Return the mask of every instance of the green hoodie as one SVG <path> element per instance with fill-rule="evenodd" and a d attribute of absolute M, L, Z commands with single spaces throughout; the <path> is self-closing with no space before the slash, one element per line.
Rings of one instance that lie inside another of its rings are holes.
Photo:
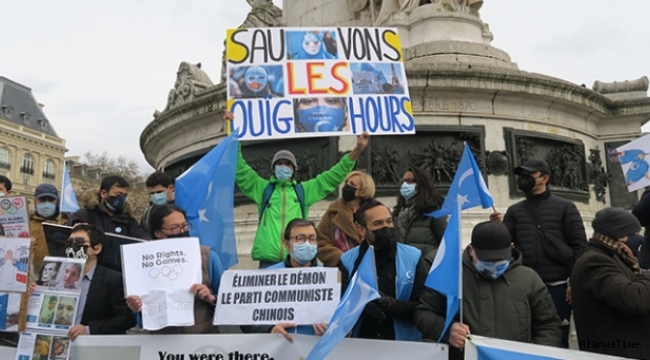
<path fill-rule="evenodd" d="M 259 211 L 261 204 L 264 190 L 269 183 L 275 183 L 275 188 L 258 226 L 252 251 L 252 260 L 275 262 L 283 261 L 287 254 L 282 244 L 283 234 L 286 224 L 296 218 L 302 218 L 302 211 L 294 187 L 297 182 L 293 179 L 281 183 L 274 175 L 268 180 L 261 177 L 246 163 L 239 148 L 236 178 L 236 182 L 243 194 L 256 203 Z M 305 214 L 308 218 L 309 207 L 323 199 L 341 184 L 349 172 L 353 169 L 355 162 L 346 154 L 339 162 L 330 169 L 320 174 L 315 178 L 301 183 L 304 189 L 305 197 Z"/>

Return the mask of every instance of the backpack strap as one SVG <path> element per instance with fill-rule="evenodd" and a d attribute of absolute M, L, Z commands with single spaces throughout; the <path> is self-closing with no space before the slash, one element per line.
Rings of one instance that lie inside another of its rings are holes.
<path fill-rule="evenodd" d="M 261 220 L 264 212 L 269 205 L 270 200 L 275 189 L 275 183 L 269 183 L 265 188 L 263 192 L 262 201 L 259 211 L 259 220 Z M 293 187 L 297 197 L 300 206 L 303 219 L 306 219 L 306 210 L 305 193 L 303 185 L 300 183 L 296 183 Z"/>
<path fill-rule="evenodd" d="M 302 216 L 303 219 L 307 219 L 306 212 L 305 193 L 304 188 L 301 183 L 296 183 L 298 184 L 294 185 L 294 190 L 296 193 L 297 198 L 301 208 Z"/>
<path fill-rule="evenodd" d="M 264 212 L 269 205 L 270 200 L 273 193 L 275 189 L 275 184 L 270 182 L 265 188 L 263 192 L 262 201 L 259 210 L 259 220 L 261 221 Z"/>

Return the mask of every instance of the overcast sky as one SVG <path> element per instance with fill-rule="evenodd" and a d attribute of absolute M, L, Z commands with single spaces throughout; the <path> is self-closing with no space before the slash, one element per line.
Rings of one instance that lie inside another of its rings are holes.
<path fill-rule="evenodd" d="M 168 92 L 173 86 L 180 61 L 202 62 L 202 67 L 214 82 L 218 82 L 225 29 L 238 26 L 244 19 L 250 8 L 245 0 L 123 0 L 101 1 L 73 0 L 60 1 L 40 0 L 20 1 L 0 0 L 3 28 L 0 55 L 0 75 L 31 87 L 38 102 L 45 103 L 45 112 L 60 136 L 67 140 L 68 156 L 82 155 L 88 150 L 98 153 L 106 151 L 113 156 L 124 155 L 139 162 L 146 173 L 152 171 L 145 161 L 139 147 L 140 132 L 153 118 L 153 111 L 165 108 Z M 650 0 L 625 0 L 616 2 L 609 0 L 486 0 L 480 12 L 482 19 L 488 23 L 494 36 L 493 45 L 509 53 L 520 69 L 553 76 L 591 87 L 595 80 L 609 81 L 631 79 L 650 74 L 649 55 L 650 22 L 646 18 L 650 12 Z M 281 0 L 273 0 L 280 7 Z"/>

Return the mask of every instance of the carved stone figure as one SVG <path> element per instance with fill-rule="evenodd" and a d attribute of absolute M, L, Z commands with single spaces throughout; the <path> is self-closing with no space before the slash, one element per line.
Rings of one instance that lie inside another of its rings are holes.
<path fill-rule="evenodd" d="M 314 178 L 319 173 L 319 169 L 317 165 L 316 158 L 315 154 L 308 150 L 301 158 L 299 163 L 300 165 L 298 172 L 300 176 L 300 180 L 308 180 Z"/>
<path fill-rule="evenodd" d="M 447 4 L 453 6 L 459 6 L 466 7 L 471 10 L 476 12 L 483 6 L 483 0 L 348 0 L 348 7 L 351 13 L 358 12 L 370 7 L 371 17 L 375 26 L 379 26 L 391 16 L 396 13 L 403 12 L 410 14 L 419 6 L 431 3 L 438 3 Z"/>
<path fill-rule="evenodd" d="M 244 21 L 238 28 L 254 28 L 275 27 L 281 25 L 282 17 L 282 11 L 280 8 L 273 4 L 272 0 L 246 0 L 251 7 L 251 10 Z M 221 83 L 225 83 L 226 79 L 226 43 L 224 40 L 224 50 L 222 54 Z"/>
<path fill-rule="evenodd" d="M 589 161 L 587 165 L 588 167 L 588 173 L 589 183 L 593 185 L 593 189 L 596 197 L 596 200 L 605 204 L 606 202 L 605 196 L 606 194 L 606 189 L 611 179 L 611 174 L 605 171 L 600 154 L 600 150 L 597 146 L 595 149 L 590 149 Z"/>
<path fill-rule="evenodd" d="M 164 111 L 168 110 L 191 100 L 205 90 L 205 89 L 214 85 L 206 73 L 201 68 L 201 64 L 199 63 L 195 65 L 182 61 L 177 72 L 177 78 L 173 89 L 169 91 L 167 105 Z"/>
<path fill-rule="evenodd" d="M 378 184 L 393 185 L 399 184 L 401 180 L 401 176 L 398 171 L 398 167 L 400 158 L 398 153 L 395 149 L 391 151 L 388 147 L 384 147 L 385 157 L 383 157 L 379 148 L 373 146 L 372 155 L 372 174 L 373 178 Z"/>
<path fill-rule="evenodd" d="M 522 165 L 531 158 L 535 158 L 534 141 L 530 138 L 526 136 L 517 136 L 516 139 L 517 157 L 518 165 Z"/>

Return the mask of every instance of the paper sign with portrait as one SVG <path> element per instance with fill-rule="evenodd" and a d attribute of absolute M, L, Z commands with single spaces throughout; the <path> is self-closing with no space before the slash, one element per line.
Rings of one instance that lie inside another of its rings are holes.
<path fill-rule="evenodd" d="M 226 43 L 228 107 L 235 115 L 234 128 L 239 128 L 239 140 L 253 140 L 273 138 L 294 138 L 356 135 L 366 132 L 373 134 L 414 134 L 415 129 L 399 37 L 394 28 L 358 28 L 348 27 L 326 28 L 316 27 L 303 29 L 289 28 L 249 28 L 228 30 Z"/>

